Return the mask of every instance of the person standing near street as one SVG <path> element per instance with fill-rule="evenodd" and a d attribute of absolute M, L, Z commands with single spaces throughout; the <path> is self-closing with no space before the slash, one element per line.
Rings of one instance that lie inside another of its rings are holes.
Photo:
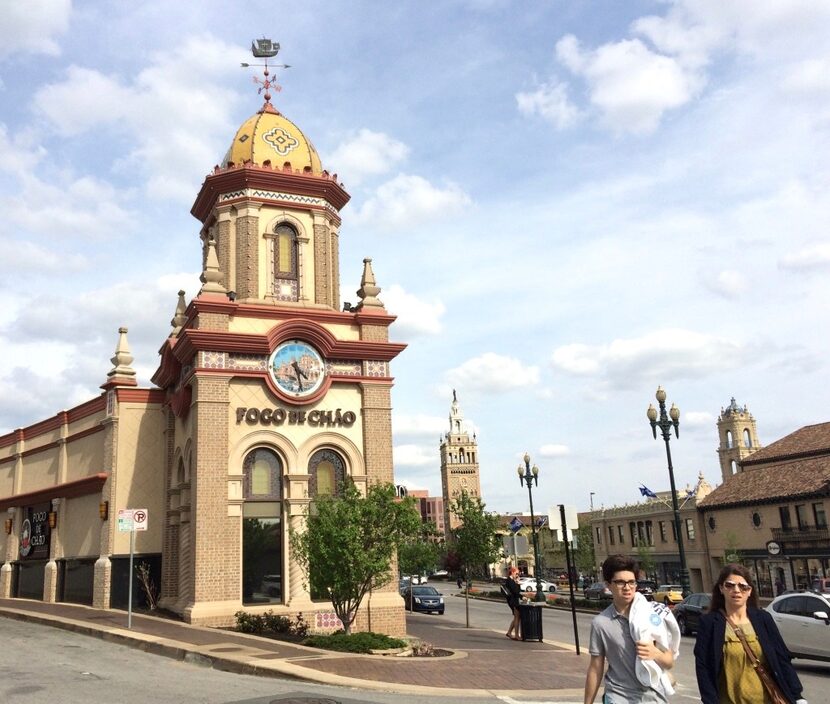
<path fill-rule="evenodd" d="M 518 582 L 519 576 L 518 568 L 511 567 L 502 587 L 502 590 L 505 595 L 508 605 L 512 612 L 512 619 L 505 636 L 514 640 L 520 640 L 520 613 L 519 606 L 521 598 L 521 589 Z"/>
<path fill-rule="evenodd" d="M 758 666 L 772 679 L 787 703 L 806 704 L 801 698 L 802 685 L 791 662 L 791 656 L 771 615 L 758 607 L 758 600 L 751 572 L 741 564 L 727 564 L 721 571 L 713 589 L 709 612 L 701 615 L 694 652 L 698 685 L 703 704 L 767 704 L 774 701 L 764 684 Z"/>
<path fill-rule="evenodd" d="M 602 683 L 604 687 L 603 704 L 661 704 L 668 701 L 668 695 L 674 692 L 669 682 L 668 672 L 673 666 L 679 650 L 679 629 L 670 611 L 665 605 L 653 602 L 646 602 L 644 597 L 637 593 L 636 562 L 628 556 L 614 555 L 606 559 L 602 567 L 603 578 L 612 593 L 612 603 L 592 620 L 589 649 L 591 658 L 586 677 L 584 704 L 592 704 Z M 638 596 L 645 604 L 636 604 L 640 615 L 635 619 L 632 609 Z"/>

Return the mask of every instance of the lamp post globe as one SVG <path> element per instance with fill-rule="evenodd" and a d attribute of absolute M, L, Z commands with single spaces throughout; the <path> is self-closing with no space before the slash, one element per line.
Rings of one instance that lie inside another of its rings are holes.
<path fill-rule="evenodd" d="M 651 403 L 647 410 L 647 417 L 652 429 L 654 438 L 657 439 L 657 429 L 659 428 L 665 445 L 671 492 L 673 516 L 681 566 L 680 577 L 682 592 L 684 599 L 690 592 L 689 574 L 687 564 L 681 527 L 680 514 L 676 489 L 670 448 L 671 430 L 674 429 L 675 437 L 679 439 L 679 422 L 680 412 L 676 405 L 672 404 L 667 414 L 665 402 L 668 395 L 662 386 L 658 386 L 655 396 L 659 407 L 659 412 Z"/>
<path fill-rule="evenodd" d="M 524 466 L 520 465 L 516 468 L 520 480 L 520 484 L 526 484 L 528 491 L 531 516 L 531 525 L 534 554 L 534 572 L 536 580 L 536 594 L 534 600 L 538 602 L 544 602 L 546 601 L 541 584 L 541 571 L 535 515 L 533 506 L 532 491 L 533 486 L 538 484 L 538 475 L 540 470 L 535 464 L 531 467 L 531 459 L 528 453 L 525 453 L 523 457 Z"/>

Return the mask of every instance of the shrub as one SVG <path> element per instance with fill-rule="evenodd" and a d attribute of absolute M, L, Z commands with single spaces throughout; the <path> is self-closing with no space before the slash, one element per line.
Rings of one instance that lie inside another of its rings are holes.
<path fill-rule="evenodd" d="M 236 623 L 236 630 L 242 633 L 255 634 L 262 634 L 265 629 L 265 619 L 261 616 L 256 614 L 252 614 L 242 611 L 235 613 Z"/>
<path fill-rule="evenodd" d="M 402 648 L 407 645 L 406 641 L 381 634 L 370 632 L 362 632 L 347 634 L 341 630 L 329 635 L 316 635 L 306 638 L 302 643 L 307 646 L 344 652 L 365 653 L 375 650 Z"/>
<path fill-rule="evenodd" d="M 270 610 L 262 614 L 252 614 L 242 611 L 236 612 L 236 630 L 242 633 L 258 635 L 269 637 L 290 637 L 301 639 L 307 636 L 309 629 L 309 625 L 305 620 L 301 612 L 292 620 L 288 617 L 275 614 Z"/>

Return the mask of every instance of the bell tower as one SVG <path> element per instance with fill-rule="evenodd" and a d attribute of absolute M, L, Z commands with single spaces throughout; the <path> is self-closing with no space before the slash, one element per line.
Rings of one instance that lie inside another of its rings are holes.
<path fill-rule="evenodd" d="M 458 525 L 458 519 L 450 512 L 451 502 L 464 491 L 471 496 L 481 498 L 480 475 L 476 437 L 474 433 L 471 437 L 465 426 L 463 415 L 459 406 L 455 389 L 453 392 L 453 398 L 449 415 L 450 430 L 442 438 L 440 446 L 442 489 L 445 517 L 445 529 L 447 533 Z"/>
<path fill-rule="evenodd" d="M 718 451 L 723 481 L 725 482 L 731 477 L 740 472 L 740 462 L 745 458 L 761 448 L 757 434 L 756 421 L 745 405 L 741 409 L 733 396 L 726 410 L 722 408 L 717 422 L 719 441 Z"/>

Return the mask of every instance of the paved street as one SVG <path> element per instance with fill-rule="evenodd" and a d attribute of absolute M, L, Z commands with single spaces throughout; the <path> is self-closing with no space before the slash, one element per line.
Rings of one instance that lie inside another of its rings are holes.
<path fill-rule="evenodd" d="M 58 618 L 72 631 L 0 617 L 4 656 L 0 665 L 0 702 L 14 704 L 52 697 L 63 704 L 146 703 L 149 695 L 158 704 L 255 704 L 320 701 L 354 704 L 392 701 L 413 704 L 439 701 L 454 702 L 524 704 L 579 702 L 588 655 L 576 656 L 571 645 L 573 638 L 570 612 L 546 609 L 544 615 L 546 643 L 516 642 L 504 638 L 509 613 L 504 602 L 469 601 L 472 628 L 465 628 L 465 600 L 453 595 L 457 590 L 454 584 L 438 584 L 448 597 L 446 615 L 409 614 L 409 632 L 427 641 L 456 651 L 455 658 L 406 659 L 326 653 L 212 629 L 202 629 L 160 619 L 137 618 L 132 632 L 123 630 L 125 613 L 24 601 L 2 600 L 6 615 L 22 610 L 37 618 Z M 830 664 L 801 661 L 795 664 L 805 685 L 805 697 L 813 704 L 830 702 L 825 692 L 830 682 Z M 693 673 L 692 638 L 684 638 L 677 674 L 680 684 L 676 701 L 699 701 Z M 578 614 L 580 641 L 585 645 L 591 614 Z M 100 633 L 97 639 L 76 631 Z M 291 680 L 292 674 L 312 681 Z"/>

